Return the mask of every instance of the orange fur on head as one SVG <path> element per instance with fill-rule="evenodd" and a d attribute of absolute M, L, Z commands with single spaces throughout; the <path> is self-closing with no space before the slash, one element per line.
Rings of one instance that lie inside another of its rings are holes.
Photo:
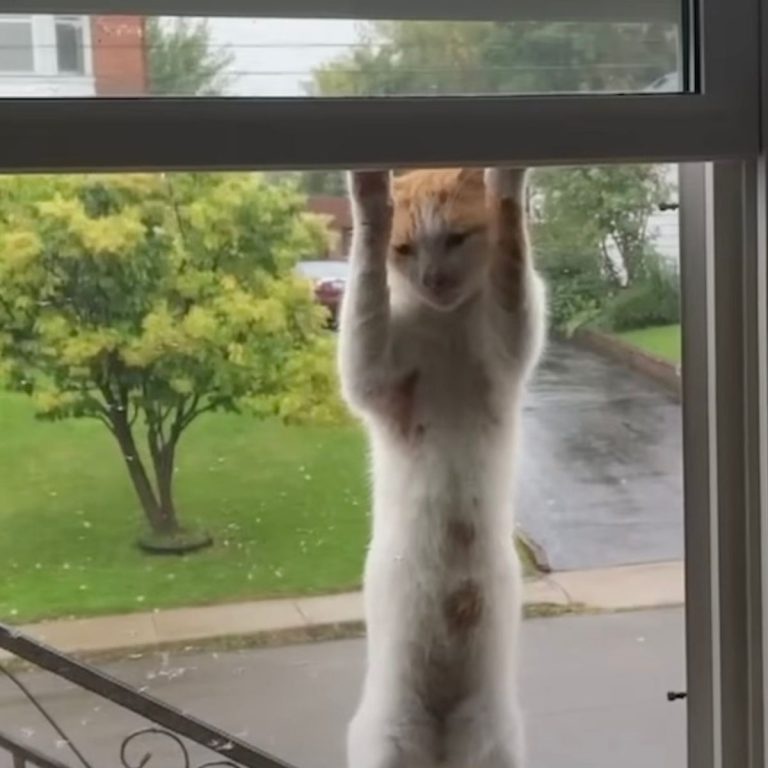
<path fill-rule="evenodd" d="M 479 169 L 430 169 L 412 171 L 394 179 L 392 190 L 394 209 L 391 243 L 395 247 L 412 243 L 416 238 L 426 216 L 437 209 L 447 232 L 485 229 L 488 224 L 488 213 L 486 208 L 483 171 Z"/>

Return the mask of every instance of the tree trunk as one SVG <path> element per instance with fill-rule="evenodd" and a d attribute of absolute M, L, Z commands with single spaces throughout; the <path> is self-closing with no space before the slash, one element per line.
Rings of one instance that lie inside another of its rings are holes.
<path fill-rule="evenodd" d="M 131 428 L 123 412 L 113 416 L 112 422 L 115 436 L 118 442 L 132 482 L 146 517 L 153 531 L 161 534 L 175 532 L 175 528 L 169 529 L 145 468 L 141 460 L 132 432 Z"/>
<path fill-rule="evenodd" d="M 605 239 L 602 239 L 600 243 L 601 256 L 603 267 L 611 283 L 617 287 L 621 287 L 621 280 L 615 264 L 611 258 Z"/>
<path fill-rule="evenodd" d="M 627 275 L 627 281 L 628 285 L 632 285 L 636 283 L 641 276 L 643 271 L 643 254 L 641 250 L 634 248 L 629 244 L 623 243 L 622 257 L 625 267 Z"/>
<path fill-rule="evenodd" d="M 159 501 L 159 511 L 167 530 L 175 532 L 179 530 L 178 520 L 173 497 L 173 479 L 175 460 L 175 446 L 172 442 L 153 452 L 153 458 Z"/>
<path fill-rule="evenodd" d="M 632 285 L 643 277 L 646 271 L 645 246 L 645 239 L 641 236 L 633 236 L 628 234 L 617 239 L 617 243 L 628 278 L 628 285 Z"/>

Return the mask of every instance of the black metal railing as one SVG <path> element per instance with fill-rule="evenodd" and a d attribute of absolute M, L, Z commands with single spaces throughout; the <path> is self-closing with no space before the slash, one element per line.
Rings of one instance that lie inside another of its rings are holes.
<path fill-rule="evenodd" d="M 200 764 L 196 768 L 226 767 L 231 768 L 292 768 L 288 764 L 228 733 L 191 716 L 88 665 L 72 658 L 8 626 L 0 624 L 0 648 L 30 664 L 137 715 L 152 724 L 128 734 L 115 750 L 123 768 L 144 768 L 150 764 L 160 743 L 175 749 L 181 768 L 192 768 L 192 759 L 185 740 L 201 746 L 215 755 L 214 759 Z M 95 768 L 35 695 L 7 665 L 0 664 L 0 674 L 12 682 L 36 710 L 38 714 L 57 735 L 61 746 L 66 747 L 80 768 Z M 33 766 L 40 768 L 73 768 L 69 765 L 13 738 L 0 730 L 0 749 L 11 756 L 14 768 Z"/>
<path fill-rule="evenodd" d="M 66 764 L 47 756 L 30 746 L 14 740 L 0 732 L 0 750 L 4 750 L 11 755 L 13 763 L 13 768 L 24 768 L 29 765 L 36 766 L 39 768 L 70 768 Z"/>

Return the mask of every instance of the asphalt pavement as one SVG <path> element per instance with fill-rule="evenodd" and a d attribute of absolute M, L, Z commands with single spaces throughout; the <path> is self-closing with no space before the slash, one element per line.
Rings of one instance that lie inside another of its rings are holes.
<path fill-rule="evenodd" d="M 542 550 L 552 570 L 573 570 L 683 559 L 683 512 L 681 407 L 658 383 L 572 343 L 552 342 L 525 401 L 518 468 L 517 520 L 525 532 Z"/>
<path fill-rule="evenodd" d="M 529 744 L 528 768 L 680 768 L 685 765 L 685 702 L 667 703 L 666 691 L 684 687 L 684 642 L 682 609 L 669 609 L 529 620 L 523 624 L 522 693 Z M 109 673 L 253 743 L 300 768 L 344 768 L 344 733 L 361 685 L 364 645 L 359 639 L 270 649 L 215 653 L 180 652 L 142 655 L 104 666 Z M 110 704 L 37 671 L 21 678 L 70 735 L 94 766 L 119 766 L 119 749 L 125 736 L 148 724 Z M 8 681 L 0 678 L 0 729 L 76 766 L 65 747 Z M 173 741 L 156 735 L 131 743 L 126 759 L 136 767 L 147 752 L 155 753 L 147 768 L 184 766 Z M 192 766 L 211 758 L 211 754 L 192 749 Z M 0 767 L 11 766 L 10 758 L 0 751 Z"/>

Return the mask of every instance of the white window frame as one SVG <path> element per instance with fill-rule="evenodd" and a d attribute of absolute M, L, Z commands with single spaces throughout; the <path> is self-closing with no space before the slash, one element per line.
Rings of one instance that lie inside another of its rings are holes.
<path fill-rule="evenodd" d="M 1 23 L 23 25 L 28 27 L 30 32 L 31 58 L 31 67 L 27 69 L 4 69 L 0 68 L 0 77 L 4 78 L 18 76 L 27 76 L 34 75 L 36 70 L 37 64 L 35 46 L 35 30 L 32 16 L 28 14 L 17 14 L 12 16 L 6 16 L 0 20 Z"/>
<path fill-rule="evenodd" d="M 682 162 L 683 407 L 685 483 L 689 766 L 693 768 L 764 768 L 766 721 L 763 641 L 766 534 L 768 329 L 765 251 L 768 246 L 768 174 L 764 153 L 768 140 L 768 95 L 768 57 L 759 40 L 768 40 L 768 0 L 697 0 L 696 10 L 698 82 L 691 93 L 624 95 L 445 97 L 366 99 L 121 99 L 0 101 L 0 169 L 35 170 L 158 168 L 303 168 L 446 164 L 561 164 L 643 160 Z M 448 19 L 555 18 L 630 18 L 622 0 L 318 0 L 25 0 L 25 11 L 45 13 L 143 13 L 153 15 Z M 665 0 L 648 0 L 636 14 L 643 20 L 670 7 Z M 10 10 L 19 0 L 0 0 L 0 12 Z"/>
<path fill-rule="evenodd" d="M 762 768 L 765 764 L 764 596 L 766 481 L 766 358 L 768 354 L 768 326 L 766 322 L 766 271 L 764 254 L 768 208 L 758 193 L 767 178 L 755 160 L 686 165 L 681 168 L 681 284 L 683 288 L 683 386 L 687 633 L 689 766 Z"/>
<path fill-rule="evenodd" d="M 35 78 L 78 79 L 91 77 L 92 71 L 91 42 L 90 25 L 86 16 L 76 14 L 44 15 L 22 14 L 3 14 L 2 22 L 25 24 L 29 26 L 31 34 L 32 67 L 28 69 L 14 70 L 0 70 L 0 78 Z M 83 70 L 79 72 L 61 71 L 58 65 L 58 49 L 56 31 L 56 25 L 64 18 L 73 23 L 78 23 L 82 30 L 82 40 Z"/>

